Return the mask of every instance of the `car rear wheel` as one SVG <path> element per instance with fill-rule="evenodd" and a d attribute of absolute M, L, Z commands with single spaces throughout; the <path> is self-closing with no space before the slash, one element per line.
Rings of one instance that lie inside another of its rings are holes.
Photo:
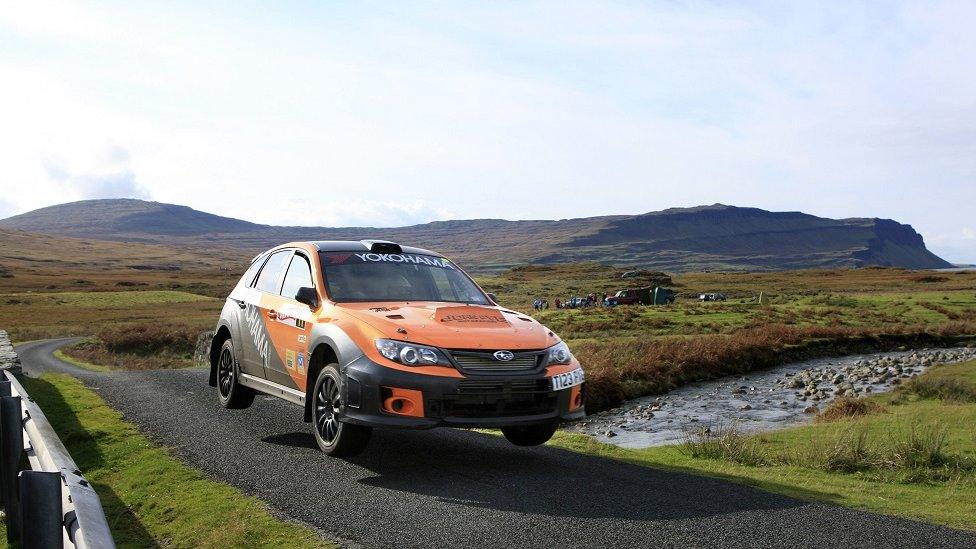
<path fill-rule="evenodd" d="M 317 444 L 324 453 L 337 457 L 357 455 L 363 451 L 369 442 L 372 430 L 368 427 L 340 422 L 337 417 L 342 405 L 342 386 L 337 364 L 329 364 L 322 368 L 316 379 L 312 396 L 312 408 L 313 430 Z"/>
<path fill-rule="evenodd" d="M 222 345 L 218 359 L 217 370 L 217 385 L 219 402 L 223 407 L 231 409 L 241 409 L 246 408 L 252 404 L 255 396 L 254 392 L 251 388 L 240 385 L 237 365 L 232 340 L 228 339 Z"/>
<path fill-rule="evenodd" d="M 556 422 L 536 425 L 524 426 L 502 427 L 502 432 L 506 438 L 512 443 L 518 446 L 537 446 L 545 443 L 552 437 L 558 426 Z"/>

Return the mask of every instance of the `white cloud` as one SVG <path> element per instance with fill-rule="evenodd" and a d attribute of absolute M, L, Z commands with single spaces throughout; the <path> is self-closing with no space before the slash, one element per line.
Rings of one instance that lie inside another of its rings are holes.
<path fill-rule="evenodd" d="M 70 195 L 83 199 L 116 198 L 128 198 L 151 199 L 150 192 L 136 180 L 136 175 L 130 167 L 130 154 L 128 150 L 115 144 L 111 144 L 89 154 L 82 159 L 82 168 L 69 166 L 65 160 L 50 158 L 44 161 L 44 167 L 50 181 L 61 186 Z"/>
<path fill-rule="evenodd" d="M 235 209 L 234 216 L 257 222 L 276 225 L 319 226 L 342 227 L 393 227 L 417 224 L 437 219 L 448 219 L 456 217 L 456 213 L 430 205 L 420 200 L 400 202 L 396 201 L 381 201 L 357 199 L 309 203 L 304 200 L 277 200 L 272 211 L 266 208 L 253 210 L 243 209 Z"/>
<path fill-rule="evenodd" d="M 8 217 L 16 213 L 16 206 L 12 203 L 1 198 L 0 199 L 0 219 Z"/>
<path fill-rule="evenodd" d="M 961 232 L 963 240 L 976 240 L 976 230 L 969 227 L 964 227 Z"/>

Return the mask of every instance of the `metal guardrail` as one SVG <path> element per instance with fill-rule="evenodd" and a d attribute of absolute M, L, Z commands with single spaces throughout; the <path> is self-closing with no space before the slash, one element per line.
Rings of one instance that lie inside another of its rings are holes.
<path fill-rule="evenodd" d="M 99 497 L 80 471 L 41 410 L 10 370 L 4 368 L 0 373 L 0 502 L 4 507 L 8 541 L 20 543 L 24 549 L 45 548 L 112 549 L 115 545 Z M 6 343 L 6 334 L 0 330 L 0 346 L 9 347 Z"/>

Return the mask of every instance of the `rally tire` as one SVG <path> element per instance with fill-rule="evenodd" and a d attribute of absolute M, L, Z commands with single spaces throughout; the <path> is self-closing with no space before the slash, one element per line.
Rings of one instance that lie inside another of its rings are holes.
<path fill-rule="evenodd" d="M 339 421 L 338 416 L 342 406 L 343 385 L 337 364 L 333 363 L 323 367 L 316 378 L 312 394 L 312 423 L 313 433 L 320 449 L 329 456 L 344 457 L 358 455 L 367 447 L 373 428 Z"/>
<path fill-rule="evenodd" d="M 227 339 L 222 345 L 217 364 L 217 386 L 219 403 L 225 408 L 232 409 L 241 409 L 249 407 L 255 398 L 255 392 L 250 388 L 239 384 L 239 370 L 233 344 L 231 339 Z"/>
<path fill-rule="evenodd" d="M 502 427 L 502 432 L 507 440 L 513 444 L 519 446 L 535 446 L 542 445 L 550 439 L 558 428 L 558 423 L 549 423 L 525 426 Z"/>

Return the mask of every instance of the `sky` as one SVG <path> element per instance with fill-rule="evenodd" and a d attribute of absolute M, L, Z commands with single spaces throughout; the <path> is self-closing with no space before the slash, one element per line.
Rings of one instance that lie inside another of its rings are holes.
<path fill-rule="evenodd" d="M 131 197 L 174 203 L 256 222 L 287 225 L 396 226 L 437 220 L 474 218 L 545 219 L 640 213 L 674 207 L 721 203 L 834 217 L 883 217 L 914 225 L 931 249 L 950 261 L 976 263 L 976 53 L 976 2 L 878 2 L 570 2 L 59 2 L 5 1 L 0 9 L 0 218 L 57 203 L 90 198 Z"/>

